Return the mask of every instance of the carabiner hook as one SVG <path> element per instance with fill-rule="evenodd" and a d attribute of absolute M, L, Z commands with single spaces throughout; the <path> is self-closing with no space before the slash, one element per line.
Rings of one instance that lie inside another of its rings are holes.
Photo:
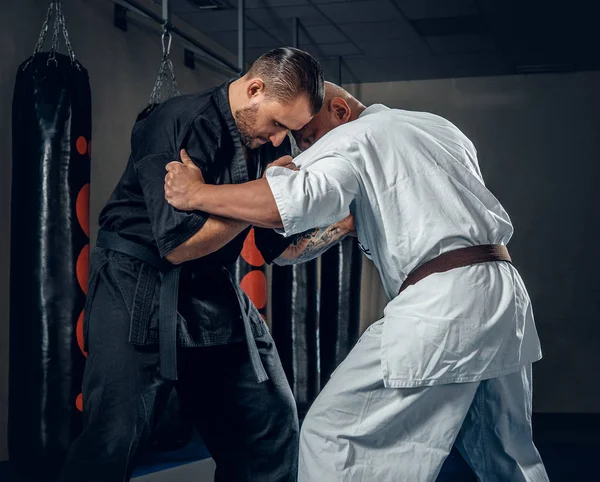
<path fill-rule="evenodd" d="M 170 53 L 172 40 L 172 36 L 166 25 L 163 28 L 163 32 L 161 37 L 162 47 L 163 56 L 168 56 Z M 168 40 L 165 44 L 165 38 L 167 38 L 168 36 Z"/>

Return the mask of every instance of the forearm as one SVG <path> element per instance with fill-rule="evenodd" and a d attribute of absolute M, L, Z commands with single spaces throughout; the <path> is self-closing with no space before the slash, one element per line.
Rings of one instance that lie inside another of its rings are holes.
<path fill-rule="evenodd" d="M 217 251 L 236 237 L 249 225 L 244 222 L 211 216 L 199 231 L 186 241 L 167 254 L 166 259 L 173 264 L 178 264 L 203 257 Z"/>
<path fill-rule="evenodd" d="M 281 266 L 302 263 L 316 258 L 350 234 L 352 233 L 346 226 L 346 219 L 325 228 L 317 228 L 298 235 L 297 237 L 279 257 L 274 260 L 274 263 Z"/>
<path fill-rule="evenodd" d="M 242 184 L 232 185 L 203 185 L 194 195 L 191 202 L 193 209 L 228 218 L 239 220 L 259 227 L 272 228 L 279 228 L 284 227 L 274 198 L 266 179 L 262 179 Z"/>

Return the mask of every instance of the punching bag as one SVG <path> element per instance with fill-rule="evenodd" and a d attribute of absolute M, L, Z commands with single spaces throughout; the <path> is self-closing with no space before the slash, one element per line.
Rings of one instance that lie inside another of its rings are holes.
<path fill-rule="evenodd" d="M 81 431 L 81 385 L 84 362 L 81 326 L 86 293 L 89 261 L 89 202 L 91 115 L 90 86 L 86 69 L 76 60 L 69 42 L 59 0 L 51 3 L 34 55 L 19 67 L 15 84 L 12 113 L 13 162 L 12 167 L 10 310 L 9 423 L 8 429 L 10 458 L 24 474 L 49 476 L 58 472 L 70 443 Z M 49 53 L 41 53 L 49 20 L 54 12 L 53 46 Z M 64 36 L 69 56 L 57 53 L 59 33 Z"/>
<path fill-rule="evenodd" d="M 289 240 L 269 229 L 259 228 L 251 228 L 244 242 L 241 253 L 236 262 L 235 267 L 236 279 L 242 289 L 253 303 L 265 320 L 270 329 L 272 329 L 271 320 L 267 320 L 267 278 L 266 261 L 270 263 L 289 245 Z M 250 179 L 264 177 L 264 170 L 269 163 L 289 153 L 289 135 L 279 146 L 267 145 L 264 149 L 254 151 L 250 158 L 257 169 L 257 173 L 249 172 Z"/>
<path fill-rule="evenodd" d="M 321 385 L 324 386 L 335 369 L 348 354 L 358 339 L 360 318 L 360 295 L 362 256 L 355 237 L 347 237 L 338 244 L 327 251 L 321 257 L 320 315 L 320 353 Z"/>
<path fill-rule="evenodd" d="M 272 334 L 280 356 L 282 364 L 296 401 L 300 419 L 304 418 L 308 409 L 316 397 L 320 389 L 319 368 L 318 283 L 317 259 L 308 262 L 291 266 L 273 266 L 272 279 L 272 314 L 274 320 Z"/>

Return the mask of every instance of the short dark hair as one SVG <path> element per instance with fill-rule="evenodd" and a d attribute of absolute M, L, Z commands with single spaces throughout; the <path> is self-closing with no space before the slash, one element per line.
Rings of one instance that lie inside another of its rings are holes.
<path fill-rule="evenodd" d="M 308 53 L 298 49 L 289 47 L 282 47 L 270 51 L 264 54 L 255 61 L 249 70 L 247 75 L 251 77 L 261 77 L 265 83 L 265 94 L 283 102 L 289 102 L 304 93 L 308 98 L 311 114 L 316 115 L 322 107 L 324 95 L 324 82 L 323 73 L 319 64 L 314 57 Z"/>

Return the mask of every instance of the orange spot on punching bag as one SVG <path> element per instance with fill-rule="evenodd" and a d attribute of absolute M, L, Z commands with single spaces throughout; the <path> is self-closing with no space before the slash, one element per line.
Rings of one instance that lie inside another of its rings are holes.
<path fill-rule="evenodd" d="M 84 349 L 84 334 L 83 325 L 84 315 L 84 311 L 82 311 L 79 316 L 76 326 L 76 337 L 78 345 L 80 350 L 84 355 L 86 357 L 87 357 L 87 353 Z"/>
<path fill-rule="evenodd" d="M 78 221 L 84 233 L 89 237 L 89 211 L 90 189 L 90 184 L 86 183 L 80 190 L 77 196 L 76 203 L 76 213 Z"/>
<path fill-rule="evenodd" d="M 80 190 L 77 196 L 75 208 L 78 222 L 85 235 L 89 238 L 89 209 L 90 185 L 88 181 Z M 76 275 L 80 288 L 87 297 L 88 284 L 90 251 L 89 244 L 86 244 L 81 251 L 77 259 L 76 266 Z M 79 348 L 82 354 L 87 358 L 88 354 L 84 349 L 84 311 L 82 310 L 78 318 L 76 325 L 76 340 Z M 78 153 L 83 156 L 86 155 L 91 156 L 91 142 L 87 142 L 83 136 L 79 136 L 76 142 L 76 148 Z M 76 407 L 79 412 L 83 412 L 83 397 L 81 392 L 75 400 Z"/>
<path fill-rule="evenodd" d="M 86 244 L 80 253 L 77 260 L 76 267 L 76 274 L 79 285 L 82 291 L 87 295 L 88 279 L 89 261 L 90 251 L 89 244 Z"/>
<path fill-rule="evenodd" d="M 247 273 L 243 278 L 240 284 L 241 287 L 255 305 L 257 309 L 261 309 L 265 307 L 267 299 L 267 281 L 264 273 L 259 270 L 254 270 Z"/>
<path fill-rule="evenodd" d="M 245 240 L 238 263 L 240 268 L 238 272 L 241 277 L 240 286 L 258 310 L 265 310 L 267 302 L 267 282 L 264 269 L 265 261 L 255 243 L 255 236 L 254 229 L 251 229 L 248 234 Z M 260 314 L 265 318 L 264 314 Z"/>
<path fill-rule="evenodd" d="M 82 155 L 86 154 L 88 149 L 88 145 L 86 140 L 83 136 L 79 136 L 76 142 L 76 148 L 78 153 Z"/>
<path fill-rule="evenodd" d="M 255 267 L 259 267 L 264 265 L 265 261 L 260 252 L 257 248 L 255 242 L 255 238 L 254 229 L 251 229 L 249 233 L 244 242 L 241 254 L 242 258 L 250 265 Z"/>

